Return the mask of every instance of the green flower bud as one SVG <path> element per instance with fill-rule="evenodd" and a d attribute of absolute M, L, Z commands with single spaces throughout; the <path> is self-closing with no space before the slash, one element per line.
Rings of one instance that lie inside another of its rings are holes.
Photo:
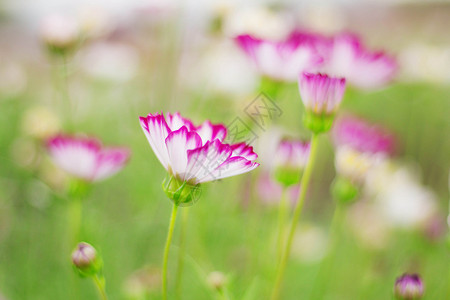
<path fill-rule="evenodd" d="M 284 186 L 286 187 L 297 184 L 300 180 L 302 171 L 297 168 L 282 167 L 281 166 L 277 168 L 276 167 L 274 174 L 274 178 L 280 183 Z"/>
<path fill-rule="evenodd" d="M 87 243 L 82 242 L 77 245 L 76 249 L 72 253 L 72 262 L 74 266 L 79 273 L 83 277 L 88 277 L 93 276 L 100 272 L 102 265 L 102 260 L 98 256 L 97 252 L 94 247 Z"/>
<path fill-rule="evenodd" d="M 170 200 L 171 199 L 175 205 L 185 206 L 189 206 L 198 201 L 200 194 L 201 190 L 200 188 L 200 184 L 194 185 L 189 183 L 185 181 L 181 181 L 170 175 L 164 179 L 162 186 L 164 191 Z"/>
<path fill-rule="evenodd" d="M 333 197 L 335 200 L 342 204 L 349 203 L 355 200 L 359 192 L 358 187 L 355 185 L 349 180 L 343 177 L 339 176 L 334 180 L 334 181 L 331 188 Z"/>

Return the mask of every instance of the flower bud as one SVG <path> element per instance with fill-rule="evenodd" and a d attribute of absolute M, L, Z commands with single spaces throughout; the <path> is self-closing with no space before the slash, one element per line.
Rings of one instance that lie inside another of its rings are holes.
<path fill-rule="evenodd" d="M 338 176 L 334 181 L 331 188 L 333 197 L 335 200 L 342 204 L 352 202 L 357 197 L 359 190 L 358 192 L 358 187 L 355 185 L 349 180 L 341 176 Z"/>
<path fill-rule="evenodd" d="M 73 50 L 79 41 L 80 37 L 80 31 L 79 26 L 75 20 L 69 17 L 60 15 L 52 15 L 45 18 L 42 23 L 41 29 L 41 33 L 42 39 L 45 44 L 51 53 L 60 55 L 64 55 Z"/>
<path fill-rule="evenodd" d="M 218 291 L 221 291 L 224 287 L 226 282 L 226 278 L 224 274 L 223 273 L 218 271 L 214 271 L 209 274 L 207 278 L 207 283 L 208 281 L 209 286 Z"/>
<path fill-rule="evenodd" d="M 200 188 L 200 184 L 193 185 L 185 181 L 181 181 L 170 175 L 164 179 L 162 186 L 164 191 L 170 200 L 171 199 L 175 205 L 185 206 L 189 206 L 196 202 L 199 198 L 201 189 Z"/>
<path fill-rule="evenodd" d="M 97 252 L 94 247 L 87 243 L 82 242 L 77 245 L 76 249 L 72 253 L 72 262 L 74 266 L 79 272 L 80 275 L 84 277 L 92 276 L 98 273 L 102 266 L 101 259 L 98 257 Z"/>
<path fill-rule="evenodd" d="M 396 280 L 394 289 L 394 293 L 397 299 L 407 300 L 420 299 L 424 292 L 424 285 L 421 279 L 418 274 L 404 274 Z"/>

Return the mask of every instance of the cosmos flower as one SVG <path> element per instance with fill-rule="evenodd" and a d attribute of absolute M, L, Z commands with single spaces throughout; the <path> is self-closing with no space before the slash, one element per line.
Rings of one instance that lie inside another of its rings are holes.
<path fill-rule="evenodd" d="M 338 119 L 333 129 L 333 139 L 336 146 L 335 165 L 338 174 L 350 180 L 354 183 L 360 183 L 364 182 L 367 174 L 370 169 L 379 164 L 393 154 L 395 147 L 395 142 L 394 135 L 389 132 L 380 126 L 371 124 L 361 118 L 349 115 L 347 115 Z"/>
<path fill-rule="evenodd" d="M 333 131 L 333 137 L 336 145 L 347 145 L 360 152 L 381 153 L 392 154 L 395 149 L 395 139 L 393 135 L 385 129 L 380 126 L 374 125 L 369 123 L 363 119 L 351 115 L 347 115 L 338 119 Z"/>
<path fill-rule="evenodd" d="M 424 285 L 421 278 L 418 274 L 403 274 L 401 277 L 397 278 L 395 283 L 394 292 L 395 296 L 399 299 L 411 300 L 416 299 L 420 299 L 424 292 Z"/>
<path fill-rule="evenodd" d="M 299 74 L 306 71 L 313 72 L 317 70 L 323 59 L 316 53 L 310 40 L 296 35 L 292 35 L 281 41 L 275 41 L 258 39 L 248 35 L 238 35 L 235 39 L 238 44 L 252 61 L 261 75 L 266 76 L 274 80 L 279 81 L 295 82 Z"/>
<path fill-rule="evenodd" d="M 125 148 L 104 148 L 99 140 L 92 138 L 68 136 L 69 135 L 58 135 L 47 140 L 47 148 L 53 162 L 62 169 L 73 176 L 86 181 L 93 182 L 103 180 L 113 175 L 122 169 L 128 160 L 131 152 Z"/>
<path fill-rule="evenodd" d="M 50 15 L 43 19 L 41 26 L 41 37 L 43 41 L 50 50 L 55 53 L 60 54 L 64 54 L 75 46 L 79 40 L 81 34 L 79 24 L 72 18 L 68 16 L 60 15 L 54 14 L 56 15 Z"/>
<path fill-rule="evenodd" d="M 309 73 L 302 73 L 299 77 L 299 89 L 302 100 L 307 110 L 311 111 L 316 114 L 322 114 L 331 115 L 338 109 L 343 97 L 346 82 L 345 78 L 328 77 L 328 75 L 319 73 L 315 74 Z"/>
<path fill-rule="evenodd" d="M 301 172 L 305 167 L 309 157 L 310 147 L 310 143 L 306 142 L 283 139 L 280 143 L 275 154 L 274 162 L 275 172 L 275 177 L 278 181 L 284 185 L 289 186 L 298 183 L 300 179 Z"/>
<path fill-rule="evenodd" d="M 381 87 L 391 81 L 398 67 L 394 58 L 381 51 L 372 51 L 366 48 L 358 37 L 345 33 L 334 36 L 331 40 L 322 39 L 321 42 L 323 52 L 324 62 L 322 71 L 333 76 L 345 77 L 350 84 L 362 89 L 372 89 Z"/>
<path fill-rule="evenodd" d="M 207 120 L 199 126 L 194 126 L 191 121 L 182 117 L 178 112 L 174 114 L 167 114 L 167 118 L 162 114 L 150 114 L 146 117 L 140 117 L 140 122 L 146 136 L 156 156 L 167 171 L 178 181 L 193 185 L 241 174 L 255 169 L 259 164 L 255 162 L 257 154 L 253 152 L 253 148 L 243 143 L 230 145 L 223 143 L 227 133 L 226 127 L 220 123 L 216 125 Z"/>

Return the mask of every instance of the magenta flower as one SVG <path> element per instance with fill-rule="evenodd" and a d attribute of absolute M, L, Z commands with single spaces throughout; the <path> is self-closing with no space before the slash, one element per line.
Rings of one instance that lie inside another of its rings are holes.
<path fill-rule="evenodd" d="M 424 291 L 424 285 L 419 275 L 417 274 L 403 274 L 401 277 L 397 278 L 395 283 L 394 292 L 395 296 L 399 299 L 409 300 L 418 299 L 422 298 Z"/>
<path fill-rule="evenodd" d="M 349 83 L 359 88 L 366 89 L 371 89 L 380 87 L 391 81 L 395 74 L 398 67 L 395 59 L 381 51 L 373 52 L 366 48 L 356 36 L 349 34 L 336 35 L 332 40 L 321 39 L 322 49 L 326 49 L 323 54 L 324 58 L 324 62 L 323 71 L 334 76 L 345 77 Z"/>
<path fill-rule="evenodd" d="M 322 60 L 315 50 L 312 41 L 304 36 L 293 34 L 286 39 L 281 41 L 273 41 L 258 39 L 248 35 L 241 35 L 234 38 L 238 44 L 245 52 L 253 62 L 260 74 L 278 81 L 284 81 L 293 82 L 297 79 L 298 74 L 306 71 L 313 72 L 317 70 Z"/>
<path fill-rule="evenodd" d="M 128 160 L 131 152 L 125 148 L 104 148 L 99 140 L 93 138 L 79 137 L 64 135 L 59 135 L 52 138 L 47 141 L 47 148 L 53 162 L 59 167 L 68 173 L 80 179 L 92 182 L 103 180 L 113 175 L 122 169 Z"/>
<path fill-rule="evenodd" d="M 226 127 L 220 124 L 215 125 L 207 121 L 199 126 L 194 126 L 190 120 L 182 118 L 179 113 L 168 114 L 166 119 L 163 114 L 150 114 L 146 117 L 140 117 L 140 122 L 146 136 L 155 154 L 169 174 L 179 181 L 192 185 L 241 174 L 255 169 L 259 164 L 255 162 L 257 154 L 253 152 L 253 148 L 243 143 L 231 145 L 223 143 L 227 133 Z"/>
<path fill-rule="evenodd" d="M 392 154 L 395 149 L 395 141 L 394 136 L 382 127 L 370 124 L 364 120 L 360 118 L 348 115 L 338 119 L 333 131 L 334 142 L 339 146 L 346 145 L 360 152 L 366 153 L 379 153 Z"/>

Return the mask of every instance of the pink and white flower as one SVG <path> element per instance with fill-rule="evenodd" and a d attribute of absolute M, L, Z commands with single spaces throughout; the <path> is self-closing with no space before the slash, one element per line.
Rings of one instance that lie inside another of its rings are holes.
<path fill-rule="evenodd" d="M 392 154 L 395 149 L 395 139 L 393 135 L 381 126 L 370 124 L 366 121 L 364 119 L 349 115 L 347 115 L 338 119 L 333 131 L 333 137 L 335 142 L 338 146 L 347 145 L 360 152 L 381 153 Z"/>
<path fill-rule="evenodd" d="M 245 52 L 250 58 L 259 72 L 263 75 L 278 81 L 282 81 L 295 82 L 299 74 L 306 71 L 313 72 L 317 70 L 322 61 L 322 59 L 315 50 L 311 40 L 299 35 L 292 34 L 287 39 L 280 41 L 275 41 L 258 39 L 248 35 L 240 35 L 235 38 L 236 42 Z"/>
<path fill-rule="evenodd" d="M 354 182 L 364 182 L 369 171 L 389 157 L 394 151 L 394 147 L 395 143 L 393 135 L 381 127 L 370 124 L 364 120 L 353 116 L 348 115 L 337 120 L 333 133 L 333 137 L 336 145 L 335 164 L 338 174 L 350 179 Z"/>
<path fill-rule="evenodd" d="M 131 152 L 128 149 L 120 147 L 109 148 L 103 147 L 100 141 L 94 138 L 67 136 L 69 135 L 58 135 L 48 140 L 47 147 L 48 151 L 53 162 L 62 169 L 68 173 L 80 179 L 92 182 L 103 180 L 113 175 L 122 169 L 128 160 Z"/>
<path fill-rule="evenodd" d="M 324 65 L 322 70 L 326 73 L 334 76 L 345 77 L 349 83 L 359 88 L 366 89 L 372 89 L 381 87 L 391 81 L 395 74 L 398 67 L 394 58 L 381 51 L 372 51 L 366 48 L 356 36 L 349 34 L 341 34 L 334 37 L 330 40 L 322 39 L 320 43 L 322 46 L 324 61 Z"/>
<path fill-rule="evenodd" d="M 332 115 L 338 109 L 344 94 L 346 82 L 346 78 L 329 77 L 328 75 L 319 73 L 315 74 L 309 73 L 302 73 L 299 77 L 299 89 L 301 97 L 307 111 L 311 112 L 318 115 Z"/>
<path fill-rule="evenodd" d="M 284 167 L 301 170 L 305 167 L 309 157 L 310 149 L 310 143 L 306 142 L 284 139 L 279 143 L 275 156 L 275 167 Z"/>
<path fill-rule="evenodd" d="M 241 174 L 252 170 L 259 166 L 255 161 L 258 155 L 253 152 L 253 148 L 243 143 L 231 145 L 223 143 L 227 133 L 226 127 L 221 124 L 212 124 L 208 120 L 196 127 L 190 120 L 183 118 L 179 113 L 163 115 L 164 114 L 150 114 L 146 117 L 140 117 L 140 123 L 153 151 L 166 170 L 179 181 L 188 183 L 193 185 Z"/>

